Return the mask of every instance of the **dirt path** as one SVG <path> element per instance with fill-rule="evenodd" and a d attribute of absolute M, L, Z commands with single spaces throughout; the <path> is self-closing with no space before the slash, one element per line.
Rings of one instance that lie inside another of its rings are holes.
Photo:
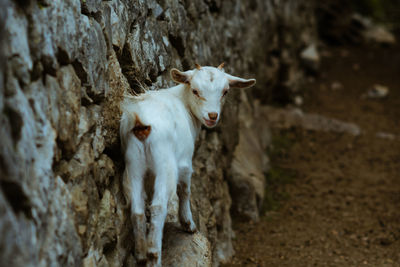
<path fill-rule="evenodd" d="M 274 168 L 269 180 L 276 193 L 269 197 L 269 206 L 274 209 L 267 211 L 259 223 L 254 224 L 244 223 L 235 223 L 236 235 L 235 245 L 236 255 L 229 266 L 400 266 L 400 48 L 346 48 L 329 49 L 330 57 L 324 57 L 321 75 L 317 80 L 308 84 L 303 110 L 358 124 L 365 133 L 359 137 L 342 134 L 313 132 L 297 129 L 276 133 L 277 144 L 272 154 Z M 361 95 L 375 82 L 388 86 L 390 90 L 388 98 L 378 100 L 360 99 Z M 397 139 L 393 140 L 377 137 L 377 131 L 397 135 Z M 344 87 L 333 91 L 331 87 L 333 82 L 338 82 Z M 292 182 L 286 183 L 279 181 L 279 177 Z"/>

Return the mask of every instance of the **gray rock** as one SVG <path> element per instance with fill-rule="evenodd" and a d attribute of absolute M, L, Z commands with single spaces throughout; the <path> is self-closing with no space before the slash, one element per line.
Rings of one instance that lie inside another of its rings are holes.
<path fill-rule="evenodd" d="M 309 69 L 314 72 L 317 72 L 319 68 L 320 62 L 320 56 L 317 50 L 317 48 L 316 44 L 313 43 L 307 47 L 301 52 L 300 56 L 302 60 L 304 65 Z"/>
<path fill-rule="evenodd" d="M 13 72 L 18 80 L 24 84 L 28 84 L 30 80 L 29 72 L 33 69 L 33 63 L 30 55 L 30 51 L 28 37 L 28 19 L 23 15 L 19 12 L 17 12 L 17 8 L 15 2 L 9 2 L 6 15 L 7 17 L 4 27 L 5 31 L 4 35 L 8 37 L 7 41 L 3 41 L 3 48 L 4 53 L 7 57 L 11 54 L 13 56 L 8 63 L 10 65 L 6 67 L 10 68 Z"/>
<path fill-rule="evenodd" d="M 101 4 L 102 0 L 81 0 L 81 7 L 82 13 L 89 15 L 99 12 L 103 9 L 101 9 Z"/>
<path fill-rule="evenodd" d="M 366 42 L 378 43 L 379 44 L 394 45 L 396 42 L 396 38 L 393 33 L 390 32 L 384 25 L 380 25 L 373 22 L 372 19 L 368 18 L 356 13 L 357 14 L 353 14 L 352 19 L 357 22 L 362 26 L 362 34 Z"/>
<path fill-rule="evenodd" d="M 362 93 L 361 98 L 377 99 L 386 98 L 389 93 L 389 88 L 386 86 L 379 84 L 375 84 L 363 94 Z"/>
<path fill-rule="evenodd" d="M 338 81 L 334 81 L 331 85 L 332 86 L 330 86 L 332 90 L 336 91 L 338 90 L 342 90 L 344 87 L 342 83 Z"/>
<path fill-rule="evenodd" d="M 107 47 L 104 35 L 100 25 L 96 20 L 83 16 L 81 19 L 81 32 L 84 32 L 81 45 L 80 56 L 74 66 L 77 73 L 89 96 L 93 98 L 102 98 L 107 90 L 108 84 L 106 81 L 108 65 L 106 60 L 107 52 Z"/>
<path fill-rule="evenodd" d="M 163 247 L 169 249 L 164 249 L 162 257 L 163 266 L 167 266 L 198 267 L 207 267 L 211 266 L 212 260 L 211 261 L 212 256 L 210 243 L 205 236 L 198 232 L 193 234 L 183 232 L 173 224 L 166 224 L 164 233 Z"/>
<path fill-rule="evenodd" d="M 388 29 L 381 25 L 377 25 L 365 31 L 365 37 L 368 41 L 383 44 L 387 44 L 392 45 L 396 44 L 396 40 L 395 35 L 391 33 Z"/>
<path fill-rule="evenodd" d="M 266 184 L 265 181 L 265 174 L 268 169 L 269 163 L 269 159 L 265 151 L 269 142 L 264 140 L 270 136 L 268 125 L 264 124 L 259 125 L 259 122 L 266 119 L 258 115 L 251 107 L 245 93 L 242 91 L 239 112 L 240 127 L 239 130 L 239 142 L 235 149 L 229 179 L 230 190 L 233 201 L 233 211 L 236 219 L 258 221 L 260 212 L 264 197 Z"/>
<path fill-rule="evenodd" d="M 112 35 L 112 44 L 116 47 L 122 52 L 126 41 L 126 37 L 129 32 L 129 27 L 134 19 L 136 19 L 138 14 L 138 10 L 133 10 L 133 12 L 129 10 L 125 3 L 117 0 L 113 0 L 105 3 L 107 5 L 111 8 L 110 13 L 110 19 Z"/>
<path fill-rule="evenodd" d="M 377 132 L 376 135 L 376 137 L 383 139 L 389 140 L 393 140 L 397 139 L 397 136 L 391 133 L 381 132 Z"/>
<path fill-rule="evenodd" d="M 321 131 L 341 133 L 345 133 L 357 136 L 362 133 L 361 129 L 357 125 L 353 123 L 345 122 L 335 119 L 326 117 L 319 114 L 311 114 L 303 113 L 301 109 L 295 108 L 286 109 L 282 108 L 276 108 L 269 106 L 263 107 L 263 112 L 268 121 L 272 127 L 277 128 L 282 128 L 301 127 L 308 130 Z"/>
<path fill-rule="evenodd" d="M 70 65 L 61 68 L 57 73 L 57 82 L 51 84 L 56 87 L 49 90 L 56 90 L 57 94 L 54 108 L 58 107 L 56 114 L 58 114 L 54 126 L 57 132 L 57 137 L 60 143 L 59 147 L 63 152 L 65 154 L 70 155 L 75 151 L 79 141 L 78 138 L 79 129 L 77 126 L 79 125 L 80 109 L 80 103 L 81 83 L 72 66 Z"/>
<path fill-rule="evenodd" d="M 193 67 L 195 62 L 216 66 L 226 61 L 226 70 L 240 76 L 257 78 L 259 87 L 249 92 L 247 101 L 238 91 L 231 91 L 219 128 L 211 131 L 203 130 L 197 144 L 192 185 L 192 210 L 200 233 L 189 235 L 176 231 L 167 231 L 164 245 L 165 263 L 209 266 L 227 262 L 233 254 L 231 206 L 242 207 L 245 199 L 232 194 L 235 187 L 247 186 L 246 197 L 251 205 L 251 218 L 256 218 L 264 184 L 261 174 L 268 164 L 266 156 L 256 157 L 268 143 L 268 126 L 258 122 L 265 118 L 254 98 L 266 98 L 284 91 L 284 97 L 291 98 L 299 87 L 301 75 L 298 51 L 315 41 L 315 26 L 312 10 L 307 1 L 288 0 L 283 2 L 258 0 L 245 2 L 236 0 L 227 4 L 223 1 L 87 0 L 22 1 L 0 0 L 0 43 L 0 101 L 0 266 L 134 266 L 132 234 L 129 210 L 121 186 L 123 157 L 119 144 L 118 128 L 121 113 L 118 107 L 124 94 L 139 91 L 144 87 L 156 90 L 174 84 L 169 77 L 169 71 L 173 66 L 185 70 Z M 176 222 L 177 203 L 173 201 L 170 206 L 169 222 Z"/>

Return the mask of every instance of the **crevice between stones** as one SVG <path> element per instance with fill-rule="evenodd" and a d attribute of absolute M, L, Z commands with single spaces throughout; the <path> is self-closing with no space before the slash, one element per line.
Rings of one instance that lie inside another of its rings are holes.
<path fill-rule="evenodd" d="M 0 185 L 1 189 L 7 200 L 11 206 L 15 214 L 23 213 L 27 218 L 32 219 L 31 205 L 29 199 L 25 193 L 21 185 L 14 181 L 0 180 Z"/>

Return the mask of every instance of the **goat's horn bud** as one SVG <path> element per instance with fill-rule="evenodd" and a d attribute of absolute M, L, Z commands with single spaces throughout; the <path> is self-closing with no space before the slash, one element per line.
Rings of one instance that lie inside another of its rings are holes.
<path fill-rule="evenodd" d="M 220 64 L 217 68 L 221 70 L 222 70 L 225 64 L 224 62 Z"/>
<path fill-rule="evenodd" d="M 201 66 L 199 64 L 195 63 L 195 65 L 196 69 L 200 70 L 201 68 Z"/>

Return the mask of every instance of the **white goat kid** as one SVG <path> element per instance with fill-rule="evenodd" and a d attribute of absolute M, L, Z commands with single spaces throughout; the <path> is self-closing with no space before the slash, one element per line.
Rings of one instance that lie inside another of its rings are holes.
<path fill-rule="evenodd" d="M 190 205 L 190 189 L 192 170 L 192 159 L 196 139 L 202 124 L 209 128 L 215 127 L 220 118 L 221 107 L 225 101 L 225 97 L 230 88 L 246 88 L 255 85 L 255 79 L 244 79 L 232 76 L 224 72 L 222 63 L 218 68 L 210 67 L 201 67 L 196 64 L 196 69 L 183 72 L 173 68 L 170 73 L 173 80 L 180 84 L 174 87 L 157 91 L 149 91 L 134 97 L 126 98 L 123 105 L 123 113 L 120 126 L 120 133 L 126 166 L 123 181 L 125 197 L 131 204 L 132 220 L 135 243 L 135 255 L 138 262 L 143 262 L 147 261 L 148 265 L 161 266 L 161 258 L 162 234 L 167 211 L 167 207 L 170 197 L 177 191 L 179 199 L 179 220 L 185 231 L 192 233 L 196 231 L 196 226 L 193 221 Z M 153 195 L 150 207 L 150 228 L 146 239 L 146 226 L 145 205 L 146 193 L 144 189 L 144 182 L 146 171 L 151 173 L 155 176 Z"/>

